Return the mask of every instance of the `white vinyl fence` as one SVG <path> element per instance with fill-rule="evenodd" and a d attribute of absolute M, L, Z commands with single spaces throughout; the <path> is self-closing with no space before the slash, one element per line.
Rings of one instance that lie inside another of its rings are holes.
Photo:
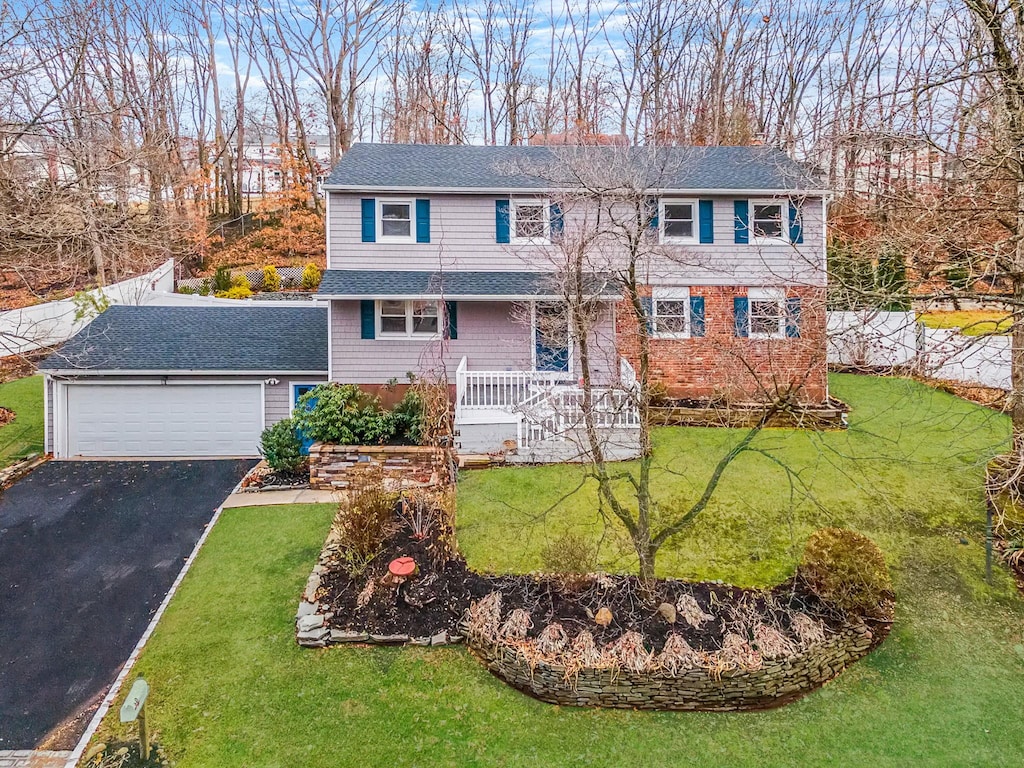
<path fill-rule="evenodd" d="M 912 365 L 918 354 L 916 315 L 912 312 L 889 312 L 877 310 L 860 310 L 845 312 L 829 312 L 827 318 L 828 350 L 828 360 L 830 364 L 864 368 L 885 368 Z"/>
<path fill-rule="evenodd" d="M 926 377 L 1006 389 L 1010 389 L 1010 338 L 1006 336 L 964 336 L 954 329 L 932 329 L 917 323 L 915 313 L 864 310 L 849 312 L 829 312 L 828 317 L 828 360 L 830 364 L 864 368 L 909 367 Z"/>
<path fill-rule="evenodd" d="M 76 307 L 74 300 L 70 298 L 0 313 L 0 356 L 23 353 L 55 345 L 68 339 L 88 323 L 91 318 L 75 319 Z M 88 292 L 96 297 L 103 295 L 110 304 L 122 304 L 137 305 L 147 303 L 147 298 L 157 293 L 171 293 L 174 289 L 174 259 L 169 259 L 150 273 Z"/>

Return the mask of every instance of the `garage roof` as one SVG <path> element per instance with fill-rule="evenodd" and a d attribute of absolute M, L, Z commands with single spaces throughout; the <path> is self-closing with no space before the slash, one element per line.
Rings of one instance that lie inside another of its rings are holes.
<path fill-rule="evenodd" d="M 324 307 L 246 307 L 241 302 L 239 307 L 194 307 L 114 306 L 105 311 L 40 365 L 42 370 L 80 373 L 125 372 L 308 372 L 327 372 L 327 313 Z"/>
<path fill-rule="evenodd" d="M 547 298 L 557 298 L 559 293 L 556 276 L 551 273 L 512 271 L 463 271 L 327 270 L 324 275 L 317 294 L 322 298 L 351 299 L 373 298 L 378 299 L 423 298 L 477 300 Z M 604 297 L 617 298 L 621 292 L 613 275 L 594 274 L 589 276 L 588 291 Z"/>

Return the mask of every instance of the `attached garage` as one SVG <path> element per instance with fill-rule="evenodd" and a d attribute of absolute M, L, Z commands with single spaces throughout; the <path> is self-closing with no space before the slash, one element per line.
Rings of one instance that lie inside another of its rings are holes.
<path fill-rule="evenodd" d="M 165 384 L 66 384 L 67 456 L 116 457 L 208 457 L 251 456 L 258 445 L 264 422 L 262 382 L 240 384 L 184 383 Z"/>
<path fill-rule="evenodd" d="M 241 301 L 239 308 L 207 307 L 112 307 L 41 365 L 47 384 L 47 449 L 58 458 L 93 457 L 233 457 L 256 456 L 262 429 L 288 415 L 297 392 L 326 380 L 327 341 L 326 310 L 318 307 L 246 307 Z"/>

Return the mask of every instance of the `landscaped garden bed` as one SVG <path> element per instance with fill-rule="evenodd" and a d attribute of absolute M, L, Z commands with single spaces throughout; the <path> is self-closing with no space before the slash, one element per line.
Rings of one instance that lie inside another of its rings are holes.
<path fill-rule="evenodd" d="M 303 462 L 295 469 L 275 469 L 269 465 L 267 461 L 263 460 L 247 473 L 241 482 L 240 487 L 241 492 L 253 492 L 309 488 L 309 471 Z"/>
<path fill-rule="evenodd" d="M 842 429 L 846 427 L 849 408 L 846 404 L 834 398 L 821 405 L 796 405 L 784 408 L 775 408 L 769 415 L 764 404 L 756 403 L 730 403 L 711 399 L 705 400 L 660 398 L 651 408 L 652 423 L 661 426 L 696 426 L 750 428 L 761 425 L 774 428 Z"/>
<path fill-rule="evenodd" d="M 730 710 L 776 706 L 804 695 L 874 649 L 887 634 L 892 618 L 891 590 L 882 555 L 870 541 L 849 531 L 827 529 L 813 536 L 797 576 L 770 590 L 744 589 L 722 584 L 665 579 L 648 584 L 633 576 L 604 574 L 494 575 L 471 571 L 455 545 L 452 510 L 453 491 L 399 494 L 386 491 L 379 475 L 367 475 L 338 510 L 335 523 L 307 586 L 297 616 L 297 642 L 314 647 L 343 643 L 442 645 L 465 639 L 492 672 L 513 686 L 552 703 L 659 709 Z"/>

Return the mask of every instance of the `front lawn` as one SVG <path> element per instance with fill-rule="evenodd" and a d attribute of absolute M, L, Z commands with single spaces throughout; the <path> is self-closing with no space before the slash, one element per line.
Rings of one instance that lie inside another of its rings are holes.
<path fill-rule="evenodd" d="M 173 762 L 180 766 L 524 766 L 651 765 L 734 766 L 1015 765 L 1024 753 L 1024 732 L 1019 723 L 1019 693 L 1024 685 L 1024 604 L 1001 568 L 994 588 L 984 585 L 980 482 L 983 458 L 998 449 L 1007 434 L 1006 418 L 930 389 L 899 380 L 836 377 L 834 393 L 854 405 L 851 432 L 817 435 L 777 430 L 764 438 L 804 475 L 818 501 L 790 504 L 787 487 L 764 460 L 749 456 L 698 530 L 661 558 L 662 572 L 762 584 L 786 574 L 807 530 L 825 523 L 849 524 L 874 536 L 889 553 L 898 587 L 897 624 L 882 648 L 816 693 L 784 709 L 745 714 L 657 713 L 559 708 L 531 700 L 490 676 L 464 649 L 298 648 L 292 623 L 300 592 L 330 524 L 331 506 L 226 509 L 135 668 L 152 684 L 150 719 Z M 542 543 L 569 526 L 592 526 L 593 513 L 585 501 L 571 501 L 533 526 L 527 519 L 550 495 L 572 488 L 572 471 L 563 467 L 481 471 L 462 478 L 459 538 L 472 563 L 519 569 L 535 566 Z M 659 482 L 687 488 L 671 467 L 706 465 L 726 432 L 670 429 L 659 435 L 658 454 L 672 457 Z M 102 739 L 134 732 L 118 724 L 116 706 L 103 722 Z M 604 556 L 627 567 L 609 541 Z"/>
<path fill-rule="evenodd" d="M 30 376 L 0 385 L 0 406 L 14 412 L 16 416 L 15 420 L 0 427 L 0 468 L 5 466 L 30 453 L 42 453 L 44 439 L 43 376 Z"/>

